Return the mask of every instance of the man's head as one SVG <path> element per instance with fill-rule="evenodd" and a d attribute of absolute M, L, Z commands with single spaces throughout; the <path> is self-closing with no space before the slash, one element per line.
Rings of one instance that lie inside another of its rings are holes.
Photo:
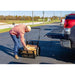
<path fill-rule="evenodd" d="M 26 32 L 30 32 L 31 31 L 31 27 L 30 26 L 26 26 L 25 31 Z"/>

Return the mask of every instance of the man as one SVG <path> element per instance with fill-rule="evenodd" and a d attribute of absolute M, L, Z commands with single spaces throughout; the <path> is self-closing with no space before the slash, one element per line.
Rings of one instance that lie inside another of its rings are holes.
<path fill-rule="evenodd" d="M 17 59 L 19 59 L 18 55 L 18 51 L 20 48 L 20 41 L 21 41 L 22 44 L 25 50 L 28 50 L 26 46 L 25 40 L 24 36 L 25 32 L 30 32 L 31 31 L 31 27 L 29 26 L 23 25 L 25 24 L 22 24 L 18 25 L 11 29 L 9 32 L 14 43 L 14 57 Z M 19 37 L 20 39 L 19 41 Z"/>

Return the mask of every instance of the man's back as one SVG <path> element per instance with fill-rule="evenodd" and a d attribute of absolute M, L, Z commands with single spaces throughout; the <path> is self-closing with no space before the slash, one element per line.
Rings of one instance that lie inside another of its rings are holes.
<path fill-rule="evenodd" d="M 20 36 L 18 35 L 21 33 L 25 34 L 23 33 L 25 33 L 25 29 L 26 25 L 21 24 L 19 25 L 18 25 L 13 28 L 8 32 L 12 35 Z"/>

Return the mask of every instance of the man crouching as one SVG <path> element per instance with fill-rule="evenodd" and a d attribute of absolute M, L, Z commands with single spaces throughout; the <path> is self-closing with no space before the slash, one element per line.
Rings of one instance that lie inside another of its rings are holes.
<path fill-rule="evenodd" d="M 21 25 L 18 25 L 11 29 L 9 32 L 14 43 L 14 57 L 17 59 L 19 59 L 18 55 L 18 51 L 20 48 L 20 41 L 21 41 L 22 44 L 25 50 L 28 50 L 26 46 L 24 35 L 26 32 L 30 32 L 31 31 L 31 27 L 23 24 L 19 24 Z M 20 39 L 19 41 L 19 37 Z"/>

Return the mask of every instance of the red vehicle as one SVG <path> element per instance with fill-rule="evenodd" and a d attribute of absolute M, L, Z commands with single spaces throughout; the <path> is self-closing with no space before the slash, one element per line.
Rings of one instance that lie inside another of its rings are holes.
<path fill-rule="evenodd" d="M 75 48 L 75 14 L 70 14 L 66 16 L 64 24 L 64 29 L 62 33 L 63 33 L 63 35 L 64 39 L 61 39 L 61 45 L 65 47 L 71 48 Z"/>

